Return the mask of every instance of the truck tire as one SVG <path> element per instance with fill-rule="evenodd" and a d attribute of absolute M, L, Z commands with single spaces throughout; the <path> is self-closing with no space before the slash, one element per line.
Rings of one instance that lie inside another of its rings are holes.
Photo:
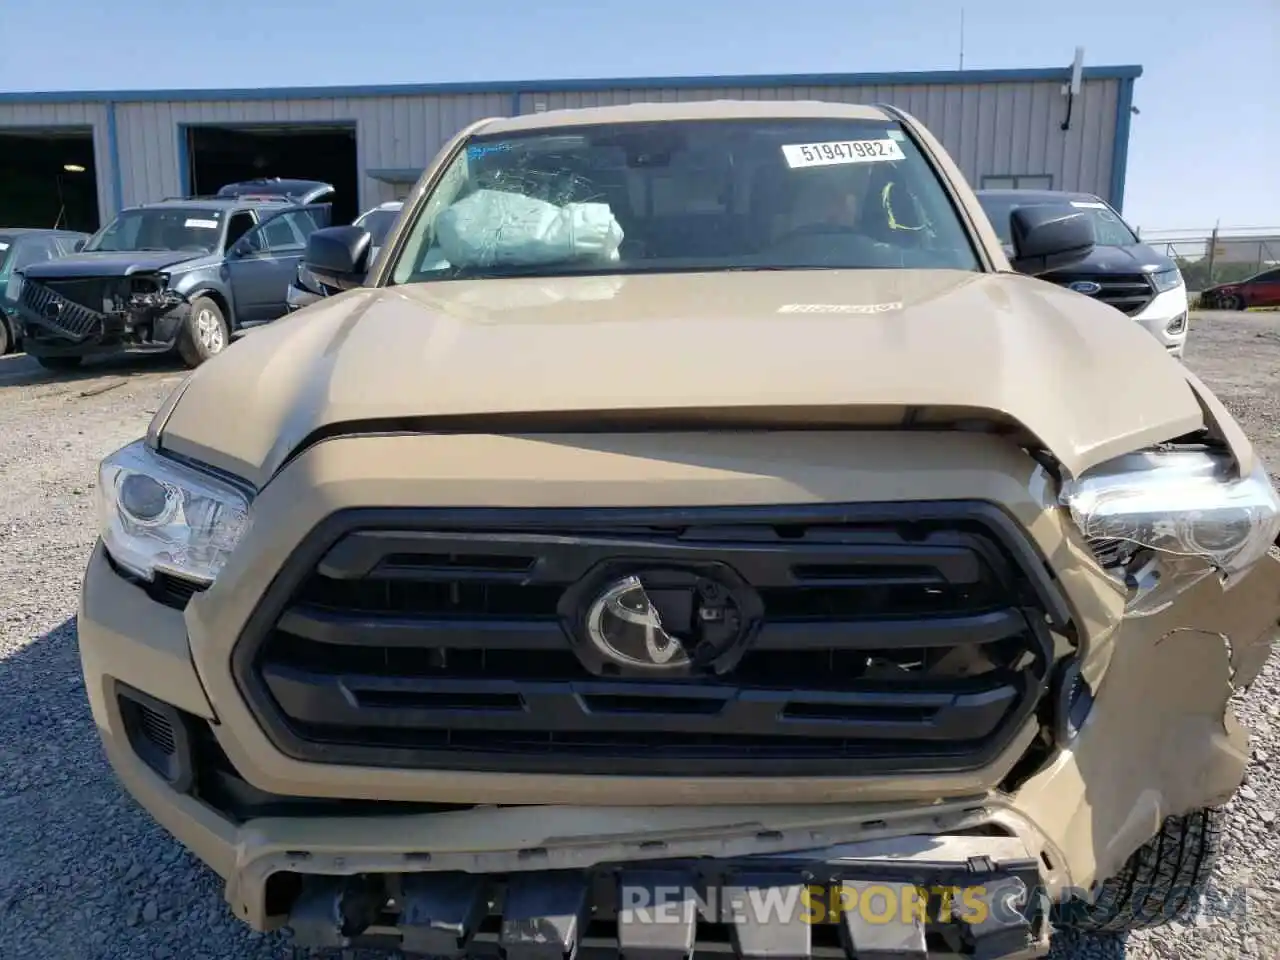
<path fill-rule="evenodd" d="M 43 367 L 52 371 L 68 371 L 78 369 L 81 365 L 84 358 L 80 356 L 41 356 L 37 355 L 33 358 Z"/>
<path fill-rule="evenodd" d="M 1072 912 L 1070 928 L 1080 933 L 1121 935 L 1135 930 L 1159 927 L 1187 917 L 1195 908 L 1206 887 L 1220 850 L 1224 812 L 1219 808 L 1203 808 L 1184 815 L 1167 817 L 1159 833 L 1135 852 L 1117 875 L 1104 881 L 1094 903 Z"/>
<path fill-rule="evenodd" d="M 224 350 L 230 342 L 230 332 L 228 324 L 218 304 L 208 297 L 198 296 L 191 301 L 189 313 L 177 338 L 178 353 L 189 368 L 194 368 Z"/>

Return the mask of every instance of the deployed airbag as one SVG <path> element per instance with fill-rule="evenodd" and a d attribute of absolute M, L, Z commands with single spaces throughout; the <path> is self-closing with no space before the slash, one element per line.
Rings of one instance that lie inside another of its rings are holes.
<path fill-rule="evenodd" d="M 435 226 L 436 242 L 441 253 L 452 266 L 462 268 L 502 265 L 534 265 L 586 259 L 616 261 L 624 234 L 609 206 L 603 203 L 571 203 L 561 206 L 516 193 L 492 190 L 480 190 L 449 207 L 438 216 Z"/>

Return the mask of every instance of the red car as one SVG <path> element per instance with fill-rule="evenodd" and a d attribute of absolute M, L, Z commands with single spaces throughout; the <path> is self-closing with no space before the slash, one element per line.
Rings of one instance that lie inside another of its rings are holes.
<path fill-rule="evenodd" d="M 1201 295 L 1201 305 L 1207 309 L 1243 310 L 1251 307 L 1273 307 L 1280 306 L 1280 268 L 1272 268 L 1239 282 L 1221 284 L 1203 291 Z"/>

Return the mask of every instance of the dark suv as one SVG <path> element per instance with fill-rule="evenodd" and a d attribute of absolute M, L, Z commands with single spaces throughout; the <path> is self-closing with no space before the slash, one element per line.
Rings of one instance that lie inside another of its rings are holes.
<path fill-rule="evenodd" d="M 1184 280 L 1175 261 L 1144 243 L 1111 206 L 1093 194 L 1039 190 L 977 190 L 977 198 L 1006 249 L 1011 251 L 1010 214 L 1017 208 L 1036 205 L 1066 206 L 1086 214 L 1092 222 L 1097 243 L 1090 256 L 1071 266 L 1042 275 L 1040 279 L 1050 281 L 1113 306 L 1146 328 L 1174 357 L 1183 356 L 1188 330 L 1188 297 Z"/>
<path fill-rule="evenodd" d="M 172 199 L 125 209 L 90 239 L 79 254 L 29 266 L 16 274 L 8 289 L 23 325 L 25 351 L 48 369 L 77 367 L 87 356 L 123 353 L 165 353 L 175 350 L 193 367 L 225 348 L 235 330 L 275 319 L 286 314 L 286 295 L 310 233 L 329 223 L 330 206 L 299 203 L 300 197 L 272 189 L 272 182 L 264 181 L 219 197 Z"/>

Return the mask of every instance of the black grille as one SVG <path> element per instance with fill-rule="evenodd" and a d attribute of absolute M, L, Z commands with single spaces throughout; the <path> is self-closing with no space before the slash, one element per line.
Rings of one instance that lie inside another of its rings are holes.
<path fill-rule="evenodd" d="M 1048 625 L 1067 616 L 1043 564 L 1004 514 L 986 504 L 947 504 L 665 511 L 358 511 L 340 514 L 316 531 L 274 583 L 236 647 L 235 668 L 242 690 L 272 739 L 289 755 L 320 761 L 449 769 L 670 775 L 849 774 L 981 767 L 1009 742 L 1041 698 L 1052 656 Z M 763 610 L 741 656 L 725 672 L 699 671 L 676 677 L 603 676 L 584 667 L 565 602 L 575 595 L 594 597 L 600 570 L 711 564 L 733 571 L 762 602 Z"/>
<path fill-rule="evenodd" d="M 1108 304 L 1131 316 L 1137 315 L 1152 301 L 1156 292 L 1151 282 L 1145 274 L 1136 273 L 1124 275 L 1114 275 L 1076 274 L 1061 276 L 1055 275 L 1051 278 L 1055 283 L 1069 288 L 1073 283 L 1086 282 L 1098 284 L 1101 289 L 1097 292 L 1089 295 L 1095 299 Z"/>
<path fill-rule="evenodd" d="M 22 286 L 19 303 L 38 323 L 69 338 L 80 340 L 86 339 L 101 329 L 104 314 L 77 301 L 88 300 L 101 303 L 106 284 L 99 280 L 75 280 L 65 285 L 65 293 L 35 281 L 25 280 Z"/>
<path fill-rule="evenodd" d="M 135 752 L 153 770 L 181 792 L 187 790 L 192 783 L 189 731 L 185 718 L 173 707 L 123 684 L 116 683 L 117 701 L 126 735 Z"/>

